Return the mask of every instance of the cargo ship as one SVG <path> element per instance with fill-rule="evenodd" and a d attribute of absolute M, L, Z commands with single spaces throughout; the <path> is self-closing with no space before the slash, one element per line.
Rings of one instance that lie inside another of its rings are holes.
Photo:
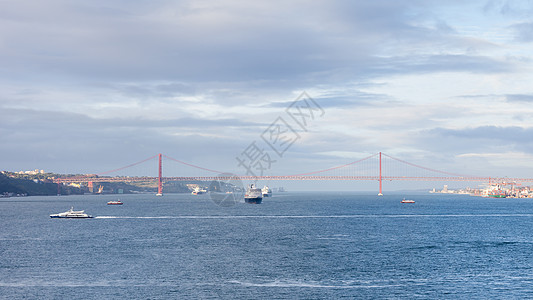
<path fill-rule="evenodd" d="M 265 185 L 262 189 L 261 192 L 262 190 L 262 195 L 263 199 L 265 197 L 272 197 L 272 191 L 269 187 Z"/>
<path fill-rule="evenodd" d="M 505 192 L 506 191 L 500 190 L 494 190 L 490 192 L 489 191 L 488 197 L 495 198 L 506 198 L 507 196 Z"/>
<path fill-rule="evenodd" d="M 261 204 L 262 202 L 263 195 L 262 194 L 262 190 L 259 188 L 255 188 L 255 184 L 251 184 L 248 188 L 246 192 L 244 197 L 245 203 L 256 204 Z"/>

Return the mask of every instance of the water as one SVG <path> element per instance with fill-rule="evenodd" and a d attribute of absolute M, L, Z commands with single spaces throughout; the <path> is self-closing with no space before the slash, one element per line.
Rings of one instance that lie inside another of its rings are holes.
<path fill-rule="evenodd" d="M 66 298 L 89 299 L 207 299 L 211 298 L 242 299 L 262 298 L 268 299 L 397 298 L 405 299 L 448 298 L 533 298 L 533 199 L 491 199 L 454 195 L 424 194 L 378 196 L 352 193 L 285 193 L 266 200 L 260 205 L 239 204 L 230 208 L 217 207 L 206 195 L 197 196 L 177 194 L 160 197 L 153 195 L 120 195 L 123 206 L 107 206 L 106 201 L 118 199 L 117 195 L 9 198 L 0 200 L 0 297 L 7 299 L 51 299 Z M 47 215 L 68 210 L 71 205 L 98 217 L 94 219 L 51 219 Z M 416 200 L 416 204 L 400 204 L 403 197 Z"/>

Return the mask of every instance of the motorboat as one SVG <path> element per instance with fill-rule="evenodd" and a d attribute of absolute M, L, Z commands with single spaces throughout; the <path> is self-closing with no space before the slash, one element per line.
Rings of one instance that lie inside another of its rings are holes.
<path fill-rule="evenodd" d="M 50 217 L 53 218 L 93 218 L 93 216 L 91 216 L 85 213 L 84 212 L 83 210 L 79 211 L 74 211 L 72 206 L 68 211 L 61 213 L 55 214 L 51 214 Z"/>
<path fill-rule="evenodd" d="M 107 204 L 108 205 L 121 205 L 124 203 L 119 200 L 110 200 L 112 201 L 108 201 Z"/>
<path fill-rule="evenodd" d="M 403 198 L 404 199 L 400 202 L 403 203 L 415 203 L 415 201 L 413 200 L 411 200 Z"/>
<path fill-rule="evenodd" d="M 197 187 L 195 187 L 193 191 L 190 193 L 193 195 L 198 195 L 207 193 L 207 190 L 199 187 L 198 185 Z"/>

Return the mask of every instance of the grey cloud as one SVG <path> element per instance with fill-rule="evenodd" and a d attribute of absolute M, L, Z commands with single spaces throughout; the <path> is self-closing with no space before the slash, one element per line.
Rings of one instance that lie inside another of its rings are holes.
<path fill-rule="evenodd" d="M 431 132 L 444 137 L 454 137 L 470 139 L 484 139 L 497 141 L 518 142 L 529 140 L 533 137 L 533 128 L 527 128 L 515 126 L 504 127 L 494 126 L 481 126 L 479 127 L 460 129 L 452 129 L 438 128 L 431 130 Z"/>
<path fill-rule="evenodd" d="M 484 13 L 489 14 L 494 12 L 494 13 L 505 16 L 518 17 L 523 17 L 528 18 L 533 10 L 530 2 L 528 1 L 501 0 L 488 0 L 482 8 Z"/>
<path fill-rule="evenodd" d="M 423 45 L 453 37 L 440 34 L 450 30 L 441 23 L 436 30 L 414 26 L 409 11 L 422 3 L 363 2 L 320 4 L 305 3 L 278 5 L 264 5 L 265 15 L 252 10 L 254 5 L 236 5 L 223 7 L 209 19 L 202 19 L 202 13 L 209 14 L 214 11 L 207 9 L 193 10 L 188 5 L 164 3 L 159 9 L 168 8 L 170 13 L 159 18 L 155 9 L 144 11 L 144 4 L 133 3 L 127 10 L 117 5 L 58 6 L 40 7 L 42 13 L 33 12 L 34 19 L 9 23 L 11 33 L 5 33 L 7 41 L 17 52 L 8 53 L 11 59 L 3 61 L 9 69 L 42 69 L 56 76 L 67 74 L 83 78 L 134 80 L 217 81 L 270 80 L 279 81 L 288 80 L 315 83 L 330 80 L 323 75 L 348 68 L 345 76 L 383 75 L 377 70 L 372 70 L 372 64 L 380 61 L 373 58 L 377 45 L 393 42 Z M 22 16 L 15 11 L 11 10 L 14 19 Z M 296 15 L 290 14 L 291 9 L 302 12 Z M 434 64 L 442 63 L 435 59 Z"/>
<path fill-rule="evenodd" d="M 237 133 L 239 128 L 254 127 L 253 133 L 262 131 L 264 124 L 249 123 L 231 119 L 206 121 L 191 118 L 185 119 L 162 121 L 107 119 L 95 119 L 80 114 L 23 110 L 3 110 L 4 117 L 0 119 L 0 136 L 2 136 L 2 146 L 0 150 L 0 156 L 9 159 L 3 161 L 2 169 L 13 170 L 38 165 L 49 170 L 62 171 L 57 169 L 68 165 L 68 172 L 82 171 L 86 168 L 91 168 L 92 172 L 104 171 L 121 163 L 128 164 L 161 152 L 179 159 L 199 162 L 221 156 L 231 157 L 239 153 L 249 140 L 246 134 L 231 134 L 232 130 Z M 214 151 L 218 152 L 216 156 L 205 158 Z"/>
<path fill-rule="evenodd" d="M 135 128 L 163 128 L 167 127 L 188 128 L 239 127 L 261 127 L 269 124 L 263 123 L 246 122 L 238 119 L 213 119 L 209 120 L 189 117 L 185 118 L 165 120 L 154 120 L 135 118 L 131 118 L 95 119 L 82 114 L 48 111 L 39 111 L 23 109 L 4 109 L 3 111 L 6 115 L 2 120 L 1 124 L 4 129 L 14 129 L 26 126 L 30 127 L 33 126 L 33 120 L 42 124 L 46 124 L 48 130 L 61 130 L 75 125 L 81 127 L 90 127 L 98 129 L 126 127 Z M 40 126 L 34 129 L 40 129 Z"/>
<path fill-rule="evenodd" d="M 509 102 L 533 102 L 533 95 L 525 94 L 507 94 L 509 95 L 505 95 L 506 100 Z"/>
<path fill-rule="evenodd" d="M 386 59 L 381 62 L 382 70 L 397 73 L 428 73 L 445 71 L 450 72 L 491 73 L 510 72 L 516 67 L 514 61 L 502 61 L 492 58 L 483 56 L 463 55 L 430 55 L 432 56 L 406 57 L 394 57 L 390 59 Z"/>
<path fill-rule="evenodd" d="M 525 22 L 517 24 L 516 24 L 511 27 L 514 31 L 516 40 L 523 42 L 532 42 L 533 40 L 533 23 L 531 22 Z"/>
<path fill-rule="evenodd" d="M 417 144 L 422 148 L 435 153 L 456 153 L 456 154 L 473 152 L 484 153 L 514 151 L 521 151 L 533 153 L 533 128 L 527 127 L 510 126 L 506 127 L 492 126 L 481 126 L 477 127 L 457 129 L 438 128 L 422 131 L 417 139 Z"/>
<path fill-rule="evenodd" d="M 462 95 L 457 97 L 461 98 L 480 99 L 505 99 L 505 101 L 510 103 L 514 103 L 525 102 L 523 103 L 533 102 L 533 95 L 529 94 L 481 94 L 477 95 Z"/>
<path fill-rule="evenodd" d="M 464 128 L 460 129 L 438 128 L 422 131 L 417 137 L 416 143 L 420 149 L 425 151 L 434 157 L 427 161 L 433 161 L 444 166 L 450 166 L 449 170 L 455 169 L 460 173 L 487 176 L 521 176 L 528 177 L 530 173 L 527 162 L 524 162 L 522 169 L 515 166 L 494 166 L 490 158 L 476 155 L 465 157 L 458 161 L 457 157 L 464 154 L 482 154 L 524 152 L 525 153 L 533 154 L 533 128 L 529 127 L 509 126 L 504 127 L 494 126 L 478 126 L 480 127 Z M 513 157 L 508 157 L 509 161 L 517 160 Z"/>
<path fill-rule="evenodd" d="M 511 7 L 509 2 L 507 1 L 497 0 L 489 0 L 491 1 L 487 1 L 483 7 L 483 12 L 488 13 L 494 11 L 501 14 L 506 14 L 510 11 Z"/>
<path fill-rule="evenodd" d="M 351 91 L 349 92 L 340 92 L 337 94 L 333 93 L 313 98 L 317 103 L 320 107 L 324 108 L 337 107 L 341 108 L 345 107 L 368 106 L 375 106 L 380 104 L 386 101 L 391 101 L 390 97 L 386 95 L 369 93 L 364 92 L 360 91 Z M 269 107 L 277 107 L 284 108 L 288 107 L 292 104 L 294 100 L 293 101 L 273 102 L 264 106 Z"/>

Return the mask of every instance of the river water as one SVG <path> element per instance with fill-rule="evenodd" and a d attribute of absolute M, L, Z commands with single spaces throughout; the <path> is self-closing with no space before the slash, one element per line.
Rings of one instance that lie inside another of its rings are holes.
<path fill-rule="evenodd" d="M 275 195 L 259 205 L 239 203 L 231 207 L 222 207 L 215 204 L 208 195 L 170 194 L 160 197 L 152 195 L 103 195 L 33 197 L 0 199 L 0 297 L 6 299 L 248 299 L 289 299 L 378 298 L 424 299 L 431 298 L 533 298 L 533 199 L 491 199 L 457 195 L 433 194 L 391 194 L 380 197 L 372 194 L 331 192 L 315 193 L 290 192 Z M 51 219 L 48 215 L 68 210 L 72 206 L 97 217 L 93 219 Z M 119 198 L 125 203 L 121 206 L 107 206 L 106 202 Z M 400 204 L 403 197 L 416 200 L 415 204 Z"/>

